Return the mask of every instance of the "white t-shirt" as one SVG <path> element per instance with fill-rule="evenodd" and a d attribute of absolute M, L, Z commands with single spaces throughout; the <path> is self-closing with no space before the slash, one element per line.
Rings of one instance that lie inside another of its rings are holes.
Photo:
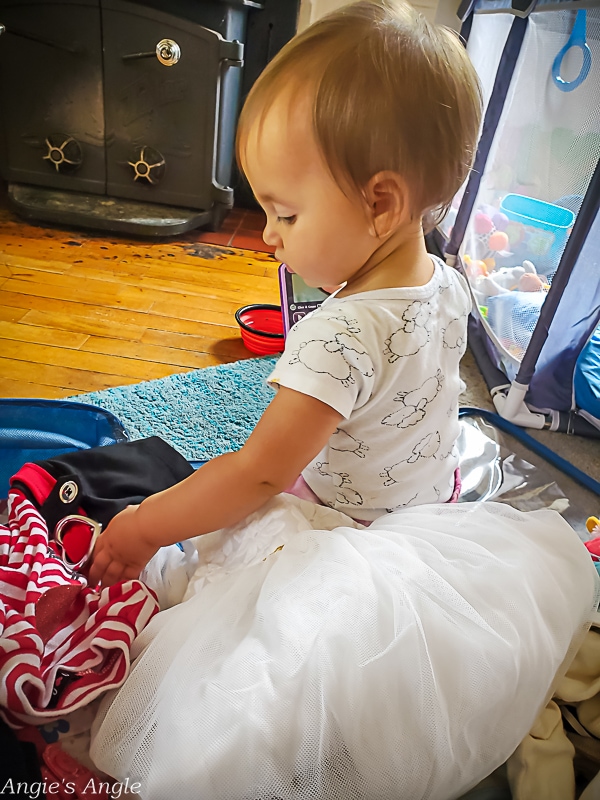
<path fill-rule="evenodd" d="M 355 518 L 368 521 L 399 507 L 447 501 L 452 495 L 458 459 L 456 443 L 459 434 L 458 397 L 464 386 L 459 376 L 459 362 L 466 348 L 467 317 L 472 303 L 463 277 L 455 270 L 433 256 L 435 270 L 431 280 L 424 286 L 369 291 L 342 298 L 331 295 L 319 308 L 296 323 L 288 334 L 285 350 L 268 380 L 274 388 L 281 385 L 316 398 L 338 411 L 345 418 L 317 457 L 302 472 L 305 481 L 324 503 Z"/>

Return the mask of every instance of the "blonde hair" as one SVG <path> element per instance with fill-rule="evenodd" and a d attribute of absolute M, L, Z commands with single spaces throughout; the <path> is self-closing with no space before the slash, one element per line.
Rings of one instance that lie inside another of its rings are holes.
<path fill-rule="evenodd" d="M 401 175 L 408 186 L 412 214 L 436 221 L 441 218 L 470 170 L 474 156 L 481 115 L 481 93 L 478 78 L 462 44 L 453 31 L 433 25 L 404 0 L 361 0 L 326 16 L 292 39 L 266 67 L 247 96 L 238 124 L 236 148 L 240 165 L 251 126 L 261 123 L 274 101 L 286 92 L 309 90 L 312 95 L 313 125 L 317 144 L 334 179 L 344 191 L 350 186 L 362 193 L 369 180 L 380 171 L 391 170 Z"/>

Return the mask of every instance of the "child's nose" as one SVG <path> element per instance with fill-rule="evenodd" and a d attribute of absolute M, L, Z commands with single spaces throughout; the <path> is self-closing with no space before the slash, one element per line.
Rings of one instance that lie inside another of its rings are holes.
<path fill-rule="evenodd" d="M 281 238 L 271 221 L 268 218 L 263 233 L 263 238 L 264 242 L 270 246 L 277 247 L 281 245 Z"/>

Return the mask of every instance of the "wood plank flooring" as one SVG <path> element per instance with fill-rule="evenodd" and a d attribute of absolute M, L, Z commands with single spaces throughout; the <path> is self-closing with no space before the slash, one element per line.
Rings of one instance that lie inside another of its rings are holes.
<path fill-rule="evenodd" d="M 247 303 L 279 303 L 276 261 L 267 253 L 206 244 L 206 234 L 197 231 L 157 242 L 26 223 L 7 208 L 0 188 L 0 397 L 32 397 L 55 398 L 163 377 L 167 375 L 253 356 L 242 344 L 233 312 Z"/>

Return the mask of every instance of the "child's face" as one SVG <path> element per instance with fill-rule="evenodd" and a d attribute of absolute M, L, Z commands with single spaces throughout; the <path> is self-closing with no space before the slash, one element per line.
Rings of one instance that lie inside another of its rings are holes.
<path fill-rule="evenodd" d="M 256 197 L 267 214 L 267 222 L 263 235 L 264 242 L 275 247 L 275 256 L 303 278 L 308 285 L 315 287 L 340 285 L 357 273 L 379 245 L 373 232 L 365 201 L 355 191 L 345 195 L 333 179 L 322 158 L 313 135 L 309 105 L 296 100 L 293 107 L 283 100 L 275 103 L 266 115 L 261 129 L 256 123 L 250 130 L 244 156 L 244 169 Z"/>

